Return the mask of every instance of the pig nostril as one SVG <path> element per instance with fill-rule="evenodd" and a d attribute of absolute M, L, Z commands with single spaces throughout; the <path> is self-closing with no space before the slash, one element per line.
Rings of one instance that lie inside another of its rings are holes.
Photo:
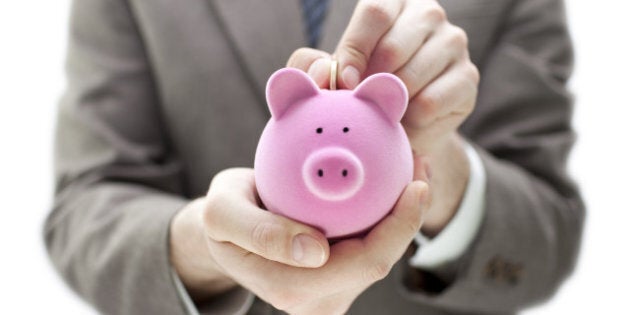
<path fill-rule="evenodd" d="M 348 200 L 352 197 L 364 187 L 364 180 L 365 175 L 362 161 L 358 159 L 356 155 L 347 149 L 340 147 L 326 147 L 314 151 L 307 156 L 302 166 L 301 173 L 302 181 L 306 189 L 315 197 L 329 201 L 335 201 Z"/>
<path fill-rule="evenodd" d="M 348 127 L 344 127 L 343 130 L 344 133 L 346 133 L 350 130 L 349 129 Z"/>

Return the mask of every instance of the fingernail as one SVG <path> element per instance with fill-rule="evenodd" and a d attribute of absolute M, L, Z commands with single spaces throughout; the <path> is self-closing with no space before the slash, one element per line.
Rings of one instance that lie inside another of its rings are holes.
<path fill-rule="evenodd" d="M 325 255 L 324 251 L 322 247 L 317 240 L 312 237 L 305 234 L 300 234 L 294 237 L 292 246 L 293 248 L 293 259 L 297 262 L 305 266 L 312 267 L 317 267 L 321 266 L 324 261 Z"/>
<path fill-rule="evenodd" d="M 311 78 L 317 82 L 321 79 L 323 78 L 327 78 L 327 73 L 328 69 L 327 69 L 326 65 L 328 61 L 324 58 L 319 58 L 313 62 L 307 71 L 307 73 Z"/>
<path fill-rule="evenodd" d="M 360 79 L 360 74 L 358 70 L 354 67 L 352 66 L 348 66 L 343 70 L 342 75 L 342 79 L 346 88 L 350 89 L 354 89 L 358 84 Z"/>

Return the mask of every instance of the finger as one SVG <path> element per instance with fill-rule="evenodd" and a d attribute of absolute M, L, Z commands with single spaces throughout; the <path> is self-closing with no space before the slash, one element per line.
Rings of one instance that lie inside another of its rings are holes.
<path fill-rule="evenodd" d="M 209 245 L 214 254 L 220 258 L 225 273 L 241 285 L 278 309 L 293 313 L 308 313 L 320 307 L 327 309 L 331 307 L 331 312 L 319 310 L 318 314 L 337 314 L 346 307 L 341 303 L 349 302 L 361 292 L 357 290 L 356 278 L 350 278 L 351 272 L 361 266 L 361 262 L 355 258 L 359 252 L 355 250 L 351 260 L 352 264 L 346 264 L 335 263 L 336 267 L 332 269 L 328 263 L 321 268 L 302 268 L 291 266 L 268 260 L 260 256 L 249 253 L 241 248 L 230 243 L 220 243 L 214 242 Z M 333 303 L 333 295 L 344 300 L 338 301 L 336 306 L 327 302 Z M 338 268 L 342 264 L 345 268 Z M 320 300 L 323 304 L 317 305 Z"/>
<path fill-rule="evenodd" d="M 330 65 L 332 58 L 330 54 L 316 49 L 308 48 L 299 48 L 291 55 L 287 63 L 287 67 L 297 68 L 307 73 L 316 83 L 321 88 L 328 88 L 329 84 Z"/>
<path fill-rule="evenodd" d="M 423 209 L 428 206 L 426 199 L 428 186 L 424 182 L 416 181 L 407 186 L 392 213 L 388 216 L 371 231 L 365 240 L 355 238 L 341 241 L 330 247 L 330 259 L 321 268 L 298 268 L 267 260 L 257 255 L 248 255 L 232 244 L 221 244 L 217 245 L 222 251 L 220 256 L 229 267 L 225 271 L 240 283 L 267 301 L 282 309 L 290 308 L 304 300 L 310 300 L 368 285 L 385 277 L 395 262 L 400 258 L 420 227 Z"/>
<path fill-rule="evenodd" d="M 437 3 L 432 1 L 408 1 L 402 13 L 390 30 L 383 36 L 375 48 L 366 71 L 366 76 L 380 72 L 394 73 L 407 63 L 433 33 L 438 25 L 446 20 L 446 15 L 443 8 Z"/>
<path fill-rule="evenodd" d="M 335 288 L 338 292 L 364 285 L 369 285 L 386 277 L 392 267 L 401 257 L 420 228 L 424 211 L 429 207 L 428 185 L 420 181 L 414 181 L 408 185 L 400 197 L 391 214 L 386 217 L 372 229 L 364 239 L 348 239 L 335 244 L 331 248 L 330 260 L 321 268 L 316 270 L 318 278 L 314 279 L 311 286 L 320 290 L 331 290 L 326 282 L 321 283 L 316 279 L 328 279 L 333 276 L 337 281 Z"/>
<path fill-rule="evenodd" d="M 363 279 L 367 282 L 374 282 L 382 279 L 388 274 L 392 267 L 402 256 L 410 243 L 418 232 L 421 226 L 424 211 L 428 208 L 428 185 L 420 181 L 414 181 L 408 185 L 398 201 L 391 214 L 384 218 L 378 225 L 373 228 L 363 241 L 366 252 L 364 259 L 366 266 L 363 273 Z"/>
<path fill-rule="evenodd" d="M 365 239 L 349 239 L 340 242 L 331 247 L 330 259 L 321 268 L 298 268 L 267 260 L 257 255 L 248 255 L 231 244 L 214 244 L 222 250 L 222 258 L 229 268 L 225 268 L 227 273 L 254 292 L 268 301 L 276 301 L 276 304 L 286 307 L 303 300 L 307 297 L 322 297 L 372 283 L 385 277 L 393 265 L 402 255 L 420 227 L 423 208 L 428 207 L 427 196 L 428 186 L 422 182 L 417 181 L 408 185 L 391 214 L 375 227 Z"/>
<path fill-rule="evenodd" d="M 253 176 L 245 182 L 239 178 L 224 176 L 213 180 L 212 186 L 228 187 L 224 188 L 211 189 L 207 198 L 207 205 L 203 217 L 207 235 L 212 239 L 219 242 L 230 242 L 248 251 L 268 259 L 290 265 L 304 267 L 318 267 L 325 263 L 329 254 L 328 242 L 322 233 L 313 228 L 259 208 L 253 199 L 245 195 L 243 186 L 254 187 Z M 232 190 L 228 193 L 225 189 Z"/>
<path fill-rule="evenodd" d="M 323 51 L 311 48 L 306 47 L 302 47 L 294 51 L 290 57 L 287 63 L 287 67 L 297 68 L 305 72 L 307 72 L 312 63 L 317 60 L 322 58 L 326 59 L 330 59 L 331 55 Z"/>
<path fill-rule="evenodd" d="M 411 59 L 395 73 L 406 85 L 410 96 L 414 96 L 428 84 L 440 76 L 450 65 L 454 63 L 463 56 L 467 54 L 467 41 L 465 33 L 460 29 L 451 25 L 446 25 L 438 29 Z"/>
<path fill-rule="evenodd" d="M 340 76 L 339 84 L 341 88 L 352 89 L 357 86 L 366 70 L 373 51 L 380 38 L 392 27 L 400 13 L 403 5 L 403 1 L 385 1 L 365 0 L 359 2 L 344 33 L 334 54 L 336 58 L 339 62 Z"/>
<path fill-rule="evenodd" d="M 357 239 L 351 239 L 340 242 L 333 246 L 336 253 L 332 255 L 326 264 L 319 268 L 301 268 L 288 265 L 269 260 L 257 255 L 249 254 L 241 248 L 230 243 L 219 243 L 215 242 L 209 245 L 215 256 L 221 257 L 220 263 L 226 274 L 267 302 L 282 310 L 287 310 L 293 308 L 297 305 L 304 305 L 306 301 L 313 301 L 342 292 L 352 290 L 364 285 L 360 272 L 365 262 L 361 259 L 363 252 L 363 246 L 361 241 Z"/>
<path fill-rule="evenodd" d="M 209 209 L 204 217 L 209 237 L 220 242 L 230 242 L 248 251 L 268 259 L 290 265 L 304 267 L 318 267 L 325 263 L 328 257 L 328 245 L 325 237 L 315 229 L 261 209 L 251 204 L 235 201 L 222 201 L 223 206 L 215 202 L 209 204 Z"/>
<path fill-rule="evenodd" d="M 454 64 L 442 75 L 434 81 L 430 83 L 426 87 L 410 100 L 408 108 L 403 117 L 402 122 L 407 130 L 420 130 L 425 129 L 436 122 L 449 123 L 457 123 L 462 121 L 473 111 L 476 100 L 479 78 L 479 73 L 476 67 L 468 60 Z"/>
<path fill-rule="evenodd" d="M 328 292 L 339 292 L 363 285 L 369 285 L 386 277 L 391 268 L 401 257 L 421 226 L 423 214 L 429 206 L 428 184 L 420 181 L 414 181 L 408 185 L 400 197 L 391 214 L 386 217 L 372 229 L 368 235 L 363 239 L 354 238 L 341 241 L 331 247 L 330 259 L 322 268 L 314 269 L 311 278 L 311 288 Z M 337 280 L 334 290 L 330 288 L 328 279 L 333 278 Z M 295 276 L 289 271 L 284 274 L 289 277 Z"/>
<path fill-rule="evenodd" d="M 421 155 L 414 153 L 413 157 L 414 163 L 414 167 L 413 180 L 418 180 L 422 181 L 426 183 L 430 183 L 431 177 L 432 175 L 430 167 L 429 156 L 427 155 Z"/>

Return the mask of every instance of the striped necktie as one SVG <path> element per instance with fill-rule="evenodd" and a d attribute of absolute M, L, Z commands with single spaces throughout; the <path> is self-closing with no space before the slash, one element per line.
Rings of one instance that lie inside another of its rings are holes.
<path fill-rule="evenodd" d="M 317 47 L 319 41 L 321 30 L 322 23 L 325 17 L 327 7 L 328 3 L 328 0 L 301 0 L 306 34 L 308 38 L 308 43 L 310 47 Z"/>

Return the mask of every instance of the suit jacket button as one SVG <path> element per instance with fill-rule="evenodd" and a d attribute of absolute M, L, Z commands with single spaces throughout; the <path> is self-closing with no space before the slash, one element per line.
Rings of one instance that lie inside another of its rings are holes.
<path fill-rule="evenodd" d="M 496 256 L 491 259 L 487 262 L 484 273 L 487 279 L 499 283 L 503 283 L 511 285 L 517 285 L 520 281 L 520 279 L 523 273 L 523 268 L 522 264 L 511 262 L 507 260 L 500 256 Z"/>

